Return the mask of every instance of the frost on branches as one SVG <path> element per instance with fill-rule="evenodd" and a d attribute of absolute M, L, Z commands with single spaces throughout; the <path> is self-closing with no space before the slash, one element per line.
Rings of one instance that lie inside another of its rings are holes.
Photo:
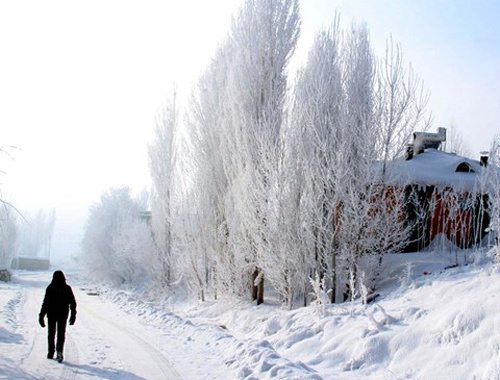
<path fill-rule="evenodd" d="M 171 270 L 173 261 L 172 230 L 172 222 L 174 203 L 174 183 L 176 159 L 175 141 L 177 134 L 179 120 L 175 90 L 172 96 L 161 111 L 156 120 L 155 137 L 154 142 L 150 145 L 148 150 L 150 171 L 152 179 L 151 201 L 153 210 L 151 223 L 158 254 L 157 261 L 158 266 L 155 270 L 155 278 L 161 285 L 167 285 L 171 280 L 172 275 Z"/>
<path fill-rule="evenodd" d="M 150 169 L 153 182 L 151 207 L 152 217 L 152 237 L 143 225 L 131 232 L 130 225 L 142 223 L 133 215 L 141 208 L 126 190 L 110 191 L 92 210 L 85 239 L 88 255 L 94 255 L 95 269 L 121 281 L 134 281 L 140 276 L 129 267 L 148 274 L 163 287 L 181 284 L 202 300 L 225 294 L 262 303 L 266 286 L 276 291 L 285 307 L 311 303 L 313 293 L 317 303 L 338 302 L 361 296 L 367 302 L 375 296 L 383 254 L 399 252 L 407 245 L 410 234 L 416 227 L 403 222 L 404 203 L 412 196 L 405 193 L 405 184 L 390 185 L 391 162 L 403 153 L 412 130 L 427 130 L 431 120 L 426 109 L 428 96 L 411 67 L 403 64 L 401 47 L 389 40 L 384 57 L 377 57 L 372 50 L 368 30 L 365 24 L 342 28 L 336 15 L 331 27 L 318 32 L 304 64 L 292 79 L 288 71 L 289 63 L 297 44 L 301 25 L 298 0 L 245 0 L 228 33 L 194 87 L 183 110 L 179 110 L 174 97 L 170 99 L 157 125 L 154 140 L 149 148 Z M 138 260 L 135 253 L 139 243 L 147 247 L 146 260 Z M 105 225 L 110 234 L 103 234 Z"/>
<path fill-rule="evenodd" d="M 228 37 L 195 89 L 188 114 L 190 131 L 193 143 L 193 156 L 195 183 L 193 198 L 198 202 L 193 217 L 199 218 L 201 241 L 193 241 L 193 252 L 204 250 L 200 254 L 207 259 L 195 262 L 205 264 L 206 282 L 211 281 L 214 291 L 218 289 L 239 295 L 250 294 L 253 299 L 262 302 L 265 278 L 270 263 L 267 253 L 276 249 L 275 229 L 279 221 L 277 211 L 278 177 L 281 155 L 281 131 L 285 121 L 284 105 L 287 88 L 286 68 L 297 41 L 299 30 L 298 1 L 268 1 L 246 1 L 235 18 Z M 196 274 L 200 270 L 190 270 Z"/>
<path fill-rule="evenodd" d="M 389 194 L 382 193 L 370 165 L 382 155 L 387 160 L 399 151 L 403 134 L 420 122 L 423 106 L 416 117 L 414 105 L 420 85 L 417 80 L 406 81 L 408 74 L 402 68 L 399 49 L 390 49 L 381 65 L 393 82 L 385 82 L 370 48 L 367 26 L 354 26 L 346 30 L 340 28 L 338 15 L 331 28 L 318 33 L 305 65 L 298 73 L 292 92 L 287 69 L 301 30 L 297 0 L 247 0 L 235 17 L 229 33 L 193 90 L 185 114 L 186 137 L 183 142 L 158 134 L 153 146 L 164 146 L 157 156 L 150 155 L 155 194 L 170 193 L 169 199 L 153 203 L 153 219 L 165 220 L 164 211 L 172 201 L 179 206 L 179 215 L 171 219 L 171 242 L 179 253 L 175 262 L 165 261 L 200 298 L 225 293 L 264 302 L 264 283 L 272 286 L 279 294 L 285 306 L 292 307 L 298 300 L 306 306 L 312 293 L 310 278 L 319 278 L 334 301 L 349 293 L 349 283 L 360 286 L 361 278 L 366 279 L 365 288 L 375 289 L 382 252 L 399 250 L 407 235 L 399 214 L 402 197 L 396 190 Z M 174 201 L 168 188 L 173 180 L 159 182 L 157 167 L 171 168 L 172 160 L 168 153 L 178 148 L 183 161 L 174 164 L 175 170 L 163 169 L 166 174 L 186 178 L 183 190 L 176 192 Z M 155 239 L 158 245 L 160 232 L 155 227 Z M 398 119 L 386 117 L 392 112 Z M 386 153 L 379 153 L 381 145 Z"/>
<path fill-rule="evenodd" d="M 498 168 L 500 167 L 500 135 L 496 135 L 493 140 L 489 154 L 487 169 L 483 171 L 482 182 L 488 190 L 488 198 L 489 215 L 491 215 L 491 219 L 489 231 L 497 249 L 497 259 L 500 263 L 499 233 L 500 229 L 500 172 Z"/>
<path fill-rule="evenodd" d="M 9 269 L 13 258 L 16 252 L 19 229 L 17 216 L 12 208 L 5 204 L 0 203 L 0 270 Z"/>
<path fill-rule="evenodd" d="M 56 216 L 54 210 L 47 212 L 41 208 L 34 214 L 26 212 L 22 213 L 8 203 L 0 203 L 0 269 L 11 268 L 12 260 L 16 257 L 31 257 L 50 258 L 51 248 Z"/>
<path fill-rule="evenodd" d="M 82 243 L 82 248 L 86 263 L 90 273 L 96 279 L 110 282 L 116 285 L 125 283 L 134 285 L 147 283 L 155 267 L 156 247 L 153 241 L 151 230 L 147 222 L 141 218 L 147 206 L 147 197 L 133 199 L 128 188 L 110 189 L 102 195 L 100 201 L 92 206 L 89 211 L 89 215 Z"/>

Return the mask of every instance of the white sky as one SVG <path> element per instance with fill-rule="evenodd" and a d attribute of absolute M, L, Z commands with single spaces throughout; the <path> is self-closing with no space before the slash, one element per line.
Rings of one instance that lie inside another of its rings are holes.
<path fill-rule="evenodd" d="M 87 206 L 98 200 L 101 193 L 113 186 L 129 185 L 137 192 L 148 186 L 147 145 L 151 139 L 155 115 L 175 81 L 183 96 L 204 68 L 229 27 L 231 17 L 241 0 L 166 0 L 162 1 L 92 0 L 81 1 L 61 0 L 0 1 L 0 146 L 14 145 L 20 150 L 10 150 L 13 159 L 0 155 L 0 188 L 4 197 L 22 209 L 56 208 L 57 220 L 55 242 L 75 240 L 86 217 Z M 411 62 L 431 93 L 430 107 L 435 114 L 435 127 L 448 125 L 454 121 L 474 153 L 488 148 L 494 134 L 500 133 L 500 81 L 498 72 L 500 59 L 500 7 L 495 1 L 409 0 L 301 0 L 302 36 L 297 52 L 299 61 L 304 56 L 316 30 L 330 24 L 337 9 L 346 25 L 353 19 L 367 22 L 375 48 L 382 52 L 387 37 L 392 33 L 394 40 L 402 43 L 405 59 Z"/>

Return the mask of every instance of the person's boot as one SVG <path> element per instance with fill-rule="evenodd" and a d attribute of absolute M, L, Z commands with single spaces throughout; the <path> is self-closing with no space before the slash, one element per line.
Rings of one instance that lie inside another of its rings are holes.
<path fill-rule="evenodd" d="M 63 360 L 63 356 L 62 352 L 58 351 L 57 353 L 57 357 L 56 359 L 60 364 Z"/>
<path fill-rule="evenodd" d="M 52 352 L 48 352 L 47 357 L 47 359 L 53 359 L 54 355 L 54 353 Z"/>

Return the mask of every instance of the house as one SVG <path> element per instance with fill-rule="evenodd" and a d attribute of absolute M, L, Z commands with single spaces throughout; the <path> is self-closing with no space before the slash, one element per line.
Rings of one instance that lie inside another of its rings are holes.
<path fill-rule="evenodd" d="M 413 144 L 409 145 L 406 156 L 395 160 L 389 164 L 388 177 L 387 182 L 393 186 L 404 187 L 405 194 L 404 211 L 403 215 L 407 224 L 411 229 L 411 235 L 405 251 L 416 251 L 424 249 L 438 234 L 443 234 L 456 246 L 462 248 L 468 248 L 480 242 L 486 235 L 485 231 L 489 224 L 487 185 L 483 173 L 488 163 L 488 157 L 484 154 L 479 160 L 475 160 L 439 150 L 442 143 L 446 141 L 446 129 L 440 127 L 437 133 L 427 133 L 415 132 Z"/>
<path fill-rule="evenodd" d="M 50 258 L 30 257 L 15 257 L 12 261 L 11 265 L 12 269 L 19 270 L 39 271 L 50 270 Z"/>

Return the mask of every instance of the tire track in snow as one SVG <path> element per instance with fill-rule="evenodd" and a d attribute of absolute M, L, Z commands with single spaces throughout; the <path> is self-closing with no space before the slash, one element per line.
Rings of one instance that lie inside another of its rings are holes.
<path fill-rule="evenodd" d="M 2 311 L 1 311 L 5 316 L 6 323 L 11 331 L 17 331 L 19 326 L 18 325 L 18 319 L 20 314 L 20 310 L 23 306 L 26 299 L 26 292 L 22 290 L 17 290 L 14 297 L 9 300 Z"/>
<path fill-rule="evenodd" d="M 78 366 L 80 362 L 79 357 L 79 353 L 76 345 L 71 335 L 66 335 L 66 349 L 67 357 L 64 359 L 74 364 Z M 66 379 L 68 380 L 72 380 L 76 379 L 76 373 L 68 366 L 63 363 L 62 362 L 63 370 L 60 377 L 60 380 Z"/>
<path fill-rule="evenodd" d="M 47 349 L 41 350 L 42 344 L 40 337 L 41 333 L 38 329 L 38 325 L 35 325 L 35 321 L 32 317 L 35 313 L 36 301 L 37 295 L 33 294 L 37 292 L 32 288 L 24 288 L 24 301 L 19 314 L 21 317 L 23 329 L 23 336 L 28 345 L 26 353 L 22 356 L 20 367 L 25 373 L 36 378 L 56 379 L 53 377 L 48 377 L 47 369 L 42 360 L 47 361 L 45 357 Z M 45 328 L 42 332 L 46 333 Z"/>
<path fill-rule="evenodd" d="M 109 327 L 103 330 L 107 334 L 103 337 L 108 339 L 114 343 L 113 348 L 120 348 L 123 359 L 127 359 L 128 355 L 130 360 L 124 360 L 124 362 L 134 362 L 139 363 L 148 367 L 148 372 L 155 371 L 152 367 L 147 365 L 148 360 L 152 364 L 157 367 L 155 379 L 168 380 L 182 380 L 182 378 L 173 365 L 165 356 L 145 340 L 133 332 L 119 325 L 100 315 L 85 303 L 81 303 L 80 306 L 88 316 L 92 317 L 95 321 L 103 327 Z M 132 347 L 132 353 L 123 346 Z M 124 345 L 123 340 L 128 340 L 130 344 Z M 141 362 L 141 355 L 143 361 Z M 121 343 L 122 347 L 119 347 Z"/>

